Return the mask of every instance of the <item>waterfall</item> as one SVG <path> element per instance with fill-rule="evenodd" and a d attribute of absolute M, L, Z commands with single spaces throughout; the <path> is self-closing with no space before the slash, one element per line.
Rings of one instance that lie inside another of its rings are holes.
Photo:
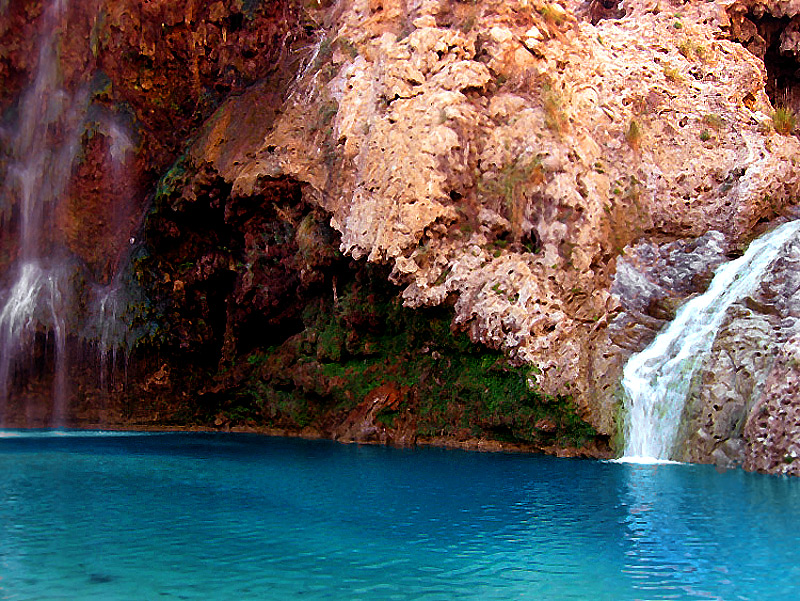
<path fill-rule="evenodd" d="M 686 398 L 694 376 L 705 360 L 728 308 L 735 302 L 752 293 L 769 265 L 779 256 L 783 247 L 800 229 L 800 220 L 784 224 L 751 243 L 743 256 L 719 267 L 707 291 L 684 304 L 674 319 L 654 340 L 646 349 L 630 358 L 624 369 L 622 382 L 626 395 L 626 441 L 623 460 L 630 461 L 669 460 L 672 455 Z"/>
<path fill-rule="evenodd" d="M 123 269 L 108 285 L 95 284 L 90 288 L 88 296 L 88 311 L 80 336 L 91 343 L 99 359 L 99 377 L 100 389 L 104 392 L 110 391 L 114 385 L 113 377 L 119 361 L 125 378 L 127 376 L 127 362 L 129 354 L 142 332 L 136 324 L 138 314 L 132 309 L 144 300 L 134 295 L 139 290 L 129 282 L 130 274 Z"/>
<path fill-rule="evenodd" d="M 29 85 L 20 96 L 14 122 L 7 130 L 5 179 L 0 181 L 0 214 L 6 234 L 14 237 L 16 252 L 0 291 L 0 426 L 4 423 L 9 399 L 16 384 L 32 370 L 52 365 L 53 383 L 51 425 L 64 426 L 68 410 L 68 337 L 77 333 L 75 314 L 81 304 L 82 273 L 79 263 L 68 251 L 56 224 L 56 206 L 66 198 L 81 146 L 81 138 L 87 126 L 90 98 L 88 79 L 92 69 L 91 50 L 87 44 L 88 70 L 78 75 L 78 81 L 66 82 L 61 62 L 60 49 L 69 10 L 69 0 L 50 0 L 39 19 L 40 29 L 38 60 Z M 111 143 L 110 152 L 114 161 L 132 148 L 130 138 L 118 126 L 111 124 L 107 133 Z"/>

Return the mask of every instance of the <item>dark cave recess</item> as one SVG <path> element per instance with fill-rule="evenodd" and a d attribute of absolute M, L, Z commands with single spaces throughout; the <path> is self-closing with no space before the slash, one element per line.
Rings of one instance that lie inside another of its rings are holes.
<path fill-rule="evenodd" d="M 743 44 L 751 53 L 763 60 L 767 71 L 766 92 L 775 108 L 780 107 L 790 109 L 796 114 L 800 114 L 800 64 L 800 14 L 792 16 L 787 15 L 775 16 L 766 11 L 763 4 L 749 3 L 737 3 L 728 8 L 731 19 L 730 38 Z"/>

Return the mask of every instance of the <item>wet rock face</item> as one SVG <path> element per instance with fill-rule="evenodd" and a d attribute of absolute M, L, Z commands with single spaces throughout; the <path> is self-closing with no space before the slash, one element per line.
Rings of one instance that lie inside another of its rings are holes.
<path fill-rule="evenodd" d="M 162 1 L 150 2 L 105 2 L 101 8 L 97 36 L 98 66 L 112 82 L 111 102 L 128 104 L 147 138 L 145 142 L 151 154 L 147 167 L 158 174 L 174 159 L 175 151 L 220 102 L 232 93 L 237 93 L 276 69 L 282 54 L 287 53 L 291 42 L 297 34 L 297 7 L 289 0 L 273 2 L 243 2 L 239 0 L 192 0 L 182 4 Z"/>
<path fill-rule="evenodd" d="M 257 196 L 242 198 L 230 195 L 231 187 L 212 170 L 194 164 L 188 158 L 174 167 L 163 183 L 148 217 L 145 233 L 150 254 L 137 266 L 153 301 L 164 313 L 153 317 L 165 326 L 165 342 L 180 361 L 197 361 L 213 368 L 255 348 L 280 341 L 297 328 L 307 292 L 327 283 L 335 276 L 335 237 L 324 214 L 302 202 L 299 184 L 283 179 L 265 183 Z"/>
<path fill-rule="evenodd" d="M 75 255 L 81 258 L 94 280 L 106 284 L 114 277 L 141 227 L 141 219 L 146 202 L 144 194 L 148 183 L 143 175 L 142 163 L 137 163 L 134 143 L 123 131 L 114 128 L 112 122 L 107 122 L 108 128 L 104 130 L 87 131 L 82 138 L 82 154 L 73 171 L 66 198 L 57 208 L 56 227 L 61 240 Z"/>
<path fill-rule="evenodd" d="M 720 232 L 712 231 L 696 239 L 682 240 L 660 245 L 652 242 L 643 242 L 626 249 L 617 264 L 617 270 L 611 290 L 617 296 L 624 311 L 645 314 L 657 319 L 672 320 L 674 309 L 668 305 L 670 300 L 681 300 L 706 288 L 716 267 L 727 260 L 725 238 Z"/>
<path fill-rule="evenodd" d="M 404 387 L 399 388 L 386 384 L 373 389 L 360 404 L 348 414 L 344 421 L 335 428 L 333 435 L 335 439 L 348 442 L 391 444 L 395 446 L 413 446 L 417 439 L 417 428 L 416 403 L 410 388 Z"/>
<path fill-rule="evenodd" d="M 685 441 L 685 460 L 716 463 L 724 466 L 743 465 L 747 468 L 773 472 L 797 471 L 797 466 L 792 468 L 792 452 L 797 441 L 794 422 L 796 396 L 791 391 L 796 379 L 794 360 L 797 336 L 800 331 L 800 304 L 797 293 L 800 288 L 800 242 L 795 241 L 787 245 L 784 255 L 772 265 L 766 277 L 755 292 L 730 308 L 713 345 L 710 358 L 699 375 L 687 402 L 681 436 Z"/>
<path fill-rule="evenodd" d="M 763 389 L 744 426 L 744 437 L 746 444 L 743 455 L 745 469 L 774 473 L 800 475 L 800 443 L 800 414 L 796 400 L 800 394 L 800 337 L 795 335 L 783 344 L 768 373 Z"/>
<path fill-rule="evenodd" d="M 660 245 L 652 242 L 643 242 L 626 248 L 618 263 L 611 291 L 618 304 L 615 316 L 599 334 L 590 350 L 589 369 L 594 376 L 592 394 L 594 411 L 599 415 L 604 428 L 614 428 L 616 416 L 622 399 L 619 384 L 624 365 L 630 356 L 646 347 L 674 316 L 677 308 L 691 296 L 701 293 L 707 288 L 716 267 L 727 260 L 725 238 L 720 232 L 712 231 L 696 239 L 677 241 Z"/>
<path fill-rule="evenodd" d="M 276 93 L 287 78 L 278 66 L 284 57 L 283 69 L 290 61 L 290 47 L 300 34 L 298 10 L 293 1 L 259 2 L 196 0 L 180 5 L 168 2 L 106 2 L 102 0 L 78 0 L 70 2 L 59 26 L 57 69 L 66 91 L 85 90 L 87 107 L 73 107 L 78 111 L 86 110 L 85 129 L 68 191 L 56 208 L 55 245 L 62 245 L 85 263 L 94 279 L 108 283 L 127 253 L 129 239 L 136 233 L 153 185 L 196 129 L 226 97 L 271 74 L 276 79 Z M 6 127 L 12 131 L 18 94 L 28 85 L 37 68 L 42 2 L 3 2 L 0 23 L 0 109 L 7 109 L 5 123 L 0 122 L 0 140 Z M 0 150 L 0 181 L 5 176 Z M 13 242 L 9 241 L 7 254 L 13 254 Z"/>
<path fill-rule="evenodd" d="M 6 2 L 0 5 L 0 47 L 3 51 L 0 55 L 0 82 L 3 82 L 0 97 L 0 112 L 8 107 L 14 97 L 25 85 L 27 76 L 33 69 L 36 58 L 35 45 L 38 38 L 35 25 L 36 18 L 40 16 L 42 8 L 41 3 Z"/>

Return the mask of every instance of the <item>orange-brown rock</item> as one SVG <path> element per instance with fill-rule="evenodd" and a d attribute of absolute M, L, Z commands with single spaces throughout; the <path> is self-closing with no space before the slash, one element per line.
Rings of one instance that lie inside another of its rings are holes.
<path fill-rule="evenodd" d="M 386 383 L 371 391 L 359 405 L 349 413 L 345 419 L 333 429 L 333 438 L 346 442 L 391 444 L 397 446 L 413 446 L 417 437 L 416 417 L 413 411 L 413 394 L 409 388 L 405 387 L 398 388 Z"/>

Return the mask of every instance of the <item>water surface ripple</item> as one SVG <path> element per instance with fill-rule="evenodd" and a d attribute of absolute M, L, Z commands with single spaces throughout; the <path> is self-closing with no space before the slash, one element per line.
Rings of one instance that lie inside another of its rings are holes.
<path fill-rule="evenodd" d="M 617 464 L 524 455 L 471 453 L 433 449 L 403 450 L 237 435 L 185 434 L 122 435 L 81 433 L 64 436 L 7 432 L 0 439 L 0 598 L 18 600 L 285 600 L 574 600 L 611 601 L 663 599 L 783 600 L 800 597 L 797 525 L 800 521 L 800 481 L 734 471 L 721 474 L 706 466 Z"/>

